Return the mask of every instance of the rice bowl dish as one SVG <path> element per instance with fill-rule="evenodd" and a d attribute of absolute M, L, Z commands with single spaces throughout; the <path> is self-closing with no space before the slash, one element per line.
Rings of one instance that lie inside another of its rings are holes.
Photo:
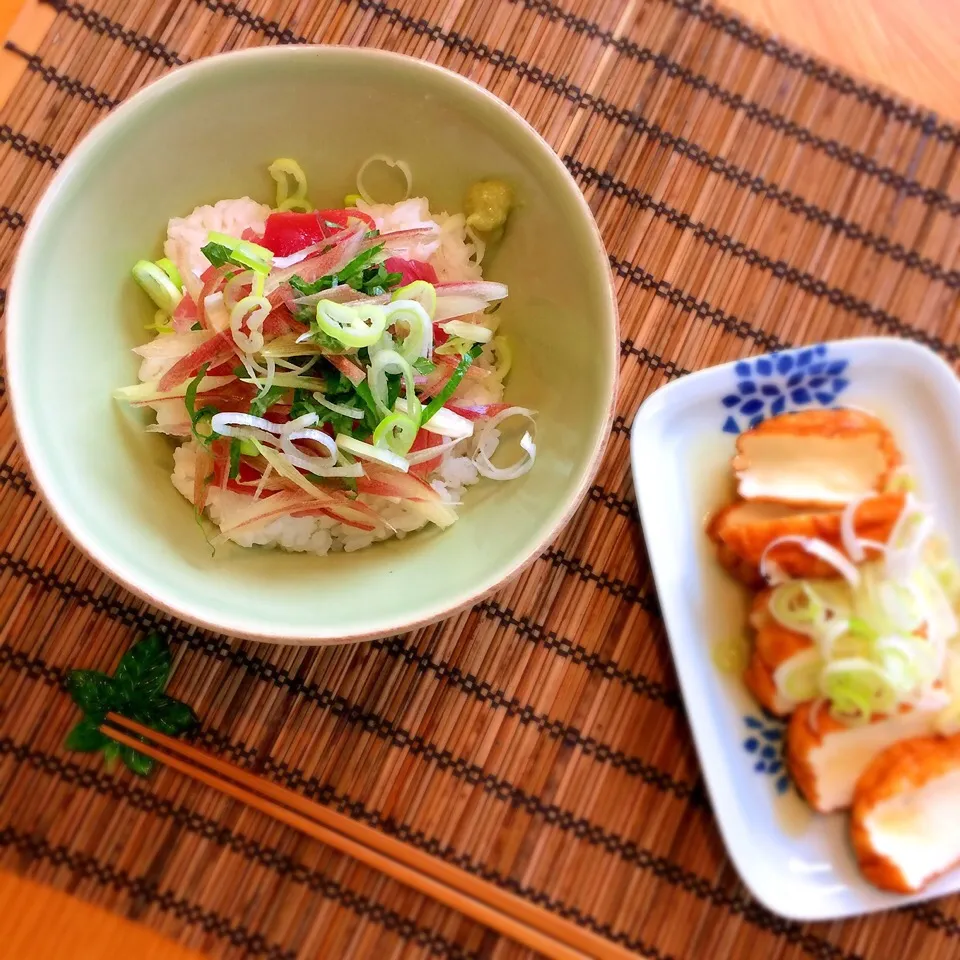
<path fill-rule="evenodd" d="M 399 169 L 410 187 L 407 165 L 380 156 L 371 158 L 358 173 L 358 193 L 344 198 L 343 207 L 318 210 L 308 201 L 306 179 L 297 163 L 283 158 L 269 167 L 278 187 L 275 208 L 246 197 L 221 200 L 170 220 L 161 260 L 137 262 L 133 275 L 156 305 L 152 339 L 135 349 L 141 360 L 138 384 L 115 391 L 117 399 L 156 413 L 147 429 L 174 439 L 172 484 L 192 505 L 202 530 L 205 519 L 215 527 L 211 541 L 319 554 L 354 551 L 391 537 L 401 538 L 431 523 L 444 529 L 456 521 L 464 490 L 482 481 L 512 481 L 535 465 L 534 411 L 503 401 L 513 352 L 501 329 L 499 306 L 510 293 L 505 285 L 484 280 L 481 262 L 501 236 L 513 201 L 509 186 L 497 180 L 479 182 L 467 192 L 465 213 L 432 212 L 425 196 L 377 203 L 365 186 L 364 171 L 374 163 Z M 522 434 L 505 466 L 493 464 L 505 430 Z"/>

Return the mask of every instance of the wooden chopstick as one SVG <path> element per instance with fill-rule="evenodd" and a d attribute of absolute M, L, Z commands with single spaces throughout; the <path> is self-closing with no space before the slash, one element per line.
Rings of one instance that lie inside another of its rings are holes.
<path fill-rule="evenodd" d="M 106 719 L 113 726 L 102 726 L 103 733 L 314 838 L 546 956 L 560 960 L 584 960 L 585 956 L 605 960 L 635 960 L 635 955 L 613 943 L 492 884 L 287 789 L 185 743 L 145 727 L 120 715 L 109 713 Z M 145 743 L 121 730 L 144 737 L 156 744 Z"/>

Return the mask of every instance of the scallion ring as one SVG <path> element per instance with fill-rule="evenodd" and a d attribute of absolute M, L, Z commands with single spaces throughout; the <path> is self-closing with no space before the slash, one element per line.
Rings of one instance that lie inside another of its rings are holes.
<path fill-rule="evenodd" d="M 399 340 L 397 352 L 411 364 L 420 357 L 429 357 L 432 352 L 433 342 L 433 326 L 429 313 L 418 301 L 411 299 L 396 299 L 387 306 L 387 327 L 397 324 L 405 326 L 407 331 Z"/>
<path fill-rule="evenodd" d="M 384 416 L 393 412 L 387 404 L 388 392 L 387 373 L 399 374 L 403 377 L 406 393 L 407 415 L 419 423 L 422 410 L 421 404 L 415 393 L 415 373 L 410 363 L 395 350 L 382 350 L 376 354 L 367 372 L 370 389 L 378 409 Z"/>
<path fill-rule="evenodd" d="M 322 332 L 348 347 L 360 348 L 371 346 L 379 340 L 385 330 L 387 314 L 384 308 L 375 304 L 345 305 L 322 299 L 316 306 L 316 324 Z"/>
<path fill-rule="evenodd" d="M 161 267 L 151 261 L 141 260 L 134 265 L 132 272 L 135 280 L 161 310 L 167 313 L 172 314 L 182 298 L 183 294 Z"/>
<path fill-rule="evenodd" d="M 392 292 L 392 301 L 413 300 L 419 303 L 427 313 L 431 320 L 435 317 L 437 306 L 437 295 L 435 287 L 430 283 L 424 280 L 416 280 Z"/>
<path fill-rule="evenodd" d="M 273 266 L 273 253 L 268 249 L 252 242 L 241 240 L 222 233 L 211 231 L 208 235 L 208 242 L 221 245 L 230 251 L 232 261 L 247 267 L 259 273 L 268 274 Z"/>
<path fill-rule="evenodd" d="M 395 160 L 387 155 L 378 154 L 370 157 L 361 165 L 357 175 L 357 192 L 366 203 L 373 204 L 377 202 L 365 187 L 363 181 L 364 175 L 370 165 L 380 162 L 389 167 L 399 169 L 407 182 L 402 201 L 409 197 L 412 184 L 412 173 L 408 164 L 401 160 Z"/>
<path fill-rule="evenodd" d="M 418 431 L 418 423 L 403 413 L 393 413 L 384 418 L 378 425 L 373 434 L 373 439 L 375 447 L 384 447 L 401 456 L 405 456 L 412 446 Z"/>
<path fill-rule="evenodd" d="M 264 322 L 271 312 L 272 307 L 269 301 L 262 297 L 248 296 L 239 301 L 232 309 L 230 313 L 230 327 L 234 341 L 239 348 L 246 353 L 251 354 L 259 352 L 264 347 L 264 339 L 262 330 Z M 246 320 L 247 334 L 241 328 Z"/>
<path fill-rule="evenodd" d="M 307 199 L 307 183 L 306 176 L 298 163 L 290 158 L 279 158 L 268 167 L 268 171 L 277 184 L 276 201 L 276 208 L 280 211 L 289 211 L 310 212 L 314 209 Z M 296 189 L 291 195 L 288 177 L 293 179 Z"/>
<path fill-rule="evenodd" d="M 165 257 L 157 261 L 156 264 L 165 273 L 178 289 L 183 289 L 184 284 L 179 270 L 173 261 Z"/>

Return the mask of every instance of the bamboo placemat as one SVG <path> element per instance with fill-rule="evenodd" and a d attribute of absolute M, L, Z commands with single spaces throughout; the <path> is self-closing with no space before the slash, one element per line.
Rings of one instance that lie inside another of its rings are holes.
<path fill-rule="evenodd" d="M 960 899 L 857 921 L 818 925 L 783 922 L 749 898 L 726 858 L 706 800 L 658 612 L 628 476 L 628 430 L 639 401 L 664 383 L 697 368 L 781 346 L 839 336 L 882 333 L 920 339 L 956 365 L 960 352 L 957 304 L 960 194 L 959 130 L 763 36 L 709 6 L 687 0 L 563 0 L 405 0 L 310 3 L 305 0 L 58 0 L 56 20 L 36 50 L 14 49 L 26 68 L 3 112 L 0 128 L 0 285 L 6 282 L 23 225 L 64 154 L 114 105 L 176 64 L 224 50 L 268 43 L 325 42 L 379 46 L 438 62 L 485 84 L 539 128 L 581 184 L 600 222 L 617 280 L 623 325 L 622 386 L 610 447 L 589 499 L 560 538 L 518 582 L 451 622 L 380 642 L 316 650 L 261 646 L 210 635 L 158 613 L 119 588 L 71 547 L 37 497 L 14 438 L 9 407 L 0 401 L 0 861 L 218 955 L 284 957 L 515 956 L 519 950 L 403 889 L 164 770 L 145 782 L 63 750 L 63 738 L 76 715 L 62 688 L 69 667 L 112 668 L 122 651 L 147 628 L 166 632 L 176 655 L 174 694 L 194 704 L 204 723 L 202 740 L 259 770 L 655 958 L 948 958 L 960 952 Z"/>

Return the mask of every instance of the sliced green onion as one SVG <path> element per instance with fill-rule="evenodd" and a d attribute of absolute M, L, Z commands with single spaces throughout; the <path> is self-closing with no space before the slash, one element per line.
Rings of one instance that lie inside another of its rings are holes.
<path fill-rule="evenodd" d="M 248 296 L 239 301 L 230 311 L 230 328 L 235 342 L 238 347 L 247 353 L 256 353 L 263 349 L 264 343 L 262 330 L 264 322 L 273 308 L 266 298 L 254 296 Z M 242 326 L 246 320 L 248 333 L 243 333 Z"/>
<path fill-rule="evenodd" d="M 243 270 L 236 273 L 227 280 L 222 290 L 222 298 L 223 304 L 227 311 L 231 311 L 237 304 L 242 297 L 240 295 L 241 288 L 249 284 L 252 286 L 253 278 L 260 275 L 251 270 Z"/>
<path fill-rule="evenodd" d="M 408 462 L 402 457 L 383 447 L 377 447 L 340 433 L 336 438 L 336 445 L 344 452 L 360 458 L 375 461 L 406 473 L 409 468 Z"/>
<path fill-rule="evenodd" d="M 412 446 L 419 429 L 418 423 L 410 417 L 403 413 L 393 413 L 384 418 L 378 425 L 373 434 L 374 445 L 378 447 L 385 447 L 400 456 L 405 456 Z"/>
<path fill-rule="evenodd" d="M 808 635 L 813 634 L 825 618 L 826 609 L 809 585 L 803 581 L 790 581 L 776 587 L 771 594 L 768 608 L 771 615 L 775 620 L 788 629 Z"/>
<path fill-rule="evenodd" d="M 370 347 L 378 341 L 386 329 L 387 312 L 383 307 L 373 304 L 347 305 L 321 299 L 316 306 L 316 324 L 321 331 L 346 346 L 355 348 Z"/>
<path fill-rule="evenodd" d="M 489 343 L 493 338 L 493 332 L 490 328 L 460 320 L 451 320 L 440 325 L 449 334 L 474 343 Z"/>
<path fill-rule="evenodd" d="M 366 171 L 371 164 L 380 162 L 391 168 L 395 168 L 401 171 L 406 181 L 405 191 L 401 201 L 409 197 L 412 184 L 412 175 L 409 165 L 403 161 L 397 161 L 386 155 L 379 154 L 369 157 L 361 166 L 357 175 L 357 191 L 361 198 L 370 205 L 376 202 L 364 185 L 363 178 Z"/>
<path fill-rule="evenodd" d="M 388 404 L 388 392 L 387 373 L 399 373 L 404 381 L 409 417 L 419 423 L 421 414 L 421 404 L 415 393 L 415 375 L 411 364 L 395 350 L 382 350 L 376 354 L 367 372 L 368 381 L 372 395 L 381 414 L 385 415 L 393 412 Z"/>
<path fill-rule="evenodd" d="M 208 242 L 220 245 L 229 251 L 231 261 L 247 267 L 259 273 L 268 274 L 272 268 L 273 258 L 273 253 L 268 249 L 252 242 L 238 239 L 222 233 L 211 231 L 208 235 Z"/>
<path fill-rule="evenodd" d="M 169 314 L 162 310 L 157 310 L 151 323 L 145 325 L 145 329 L 154 331 L 159 334 L 166 334 L 173 333 L 174 329 L 171 323 L 171 318 Z"/>
<path fill-rule="evenodd" d="M 183 295 L 181 291 L 159 265 L 146 260 L 140 260 L 134 265 L 132 272 L 135 280 L 159 308 L 169 314 L 173 314 Z"/>
<path fill-rule="evenodd" d="M 322 393 L 316 391 L 313 395 L 314 399 L 322 406 L 340 415 L 353 419 L 363 419 L 364 415 L 364 411 L 360 409 L 343 405 L 327 400 Z"/>
<path fill-rule="evenodd" d="M 427 313 L 431 321 L 435 315 L 437 304 L 437 296 L 435 287 L 427 281 L 421 280 L 416 280 L 392 292 L 392 301 L 407 300 L 413 300 L 418 302 Z"/>
<path fill-rule="evenodd" d="M 960 567 L 955 560 L 949 557 L 937 563 L 932 568 L 932 572 L 941 588 L 949 601 L 954 605 L 960 598 Z"/>
<path fill-rule="evenodd" d="M 853 657 L 828 663 L 821 673 L 821 691 L 831 702 L 832 710 L 836 715 L 867 721 L 875 714 L 893 712 L 898 704 L 897 693 L 890 679 L 881 667 L 865 658 Z"/>
<path fill-rule="evenodd" d="M 802 703 L 817 697 L 820 691 L 820 678 L 824 665 L 823 657 L 815 647 L 800 652 L 788 658 L 777 667 L 773 674 L 773 679 L 779 693 L 787 699 L 795 703 Z"/>
<path fill-rule="evenodd" d="M 276 201 L 276 208 L 280 211 L 291 211 L 310 212 L 314 209 L 307 199 L 307 181 L 305 173 L 297 162 L 288 158 L 278 158 L 268 167 L 268 171 L 277 184 Z M 288 177 L 293 179 L 296 187 L 295 191 L 291 193 Z"/>
<path fill-rule="evenodd" d="M 848 630 L 853 637 L 871 642 L 877 639 L 878 635 L 877 631 L 863 618 L 854 616 L 849 618 L 847 622 Z"/>
<path fill-rule="evenodd" d="M 407 334 L 400 339 L 396 351 L 411 364 L 420 357 L 429 355 L 432 351 L 433 337 L 433 325 L 429 313 L 420 303 L 412 299 L 395 299 L 387 308 L 386 326 L 401 324 L 407 327 Z"/>
<path fill-rule="evenodd" d="M 165 257 L 156 261 L 156 265 L 161 268 L 178 289 L 183 289 L 184 285 L 181 274 L 173 261 Z"/>

